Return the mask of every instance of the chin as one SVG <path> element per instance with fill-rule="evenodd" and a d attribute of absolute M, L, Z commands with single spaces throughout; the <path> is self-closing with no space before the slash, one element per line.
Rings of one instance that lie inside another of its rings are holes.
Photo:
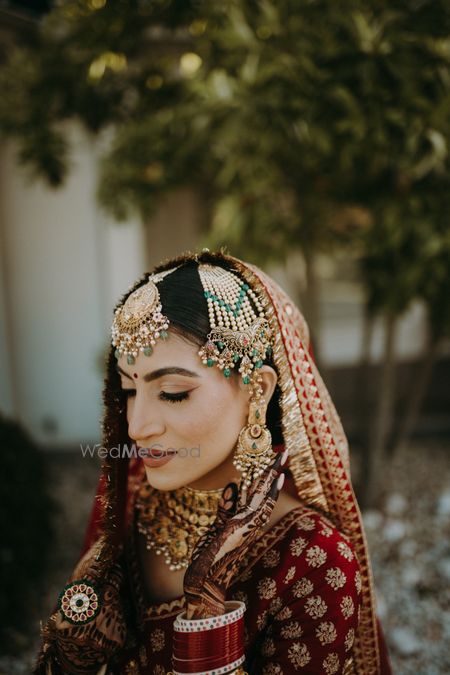
<path fill-rule="evenodd" d="M 161 491 L 170 491 L 175 490 L 181 487 L 185 487 L 190 482 L 197 479 L 195 478 L 186 480 L 186 477 L 181 478 L 180 476 L 176 476 L 168 473 L 164 473 L 164 467 L 156 468 L 151 468 L 144 465 L 147 480 L 150 485 L 154 488 Z"/>

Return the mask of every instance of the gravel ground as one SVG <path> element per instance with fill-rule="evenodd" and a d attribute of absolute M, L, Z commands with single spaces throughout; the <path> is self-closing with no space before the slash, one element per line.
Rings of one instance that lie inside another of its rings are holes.
<path fill-rule="evenodd" d="M 381 509 L 363 513 L 371 554 L 379 612 L 390 650 L 394 673 L 400 675 L 447 675 L 450 671 L 450 486 L 449 443 L 430 443 L 416 445 L 396 458 L 387 472 L 385 495 Z"/>
<path fill-rule="evenodd" d="M 450 673 L 450 543 L 450 466 L 448 460 L 450 444 L 433 440 L 414 445 L 397 457 L 386 472 L 382 508 L 363 513 L 371 554 L 379 613 L 389 647 L 395 675 L 444 675 Z M 26 647 L 21 658 L 0 657 L 0 675 L 29 675 L 39 642 L 39 620 L 47 616 L 78 555 L 95 489 L 98 471 L 98 462 L 85 459 L 81 462 L 78 454 L 63 453 L 52 456 L 51 467 L 55 498 L 60 507 L 56 520 L 58 538 L 45 591 L 31 634 L 23 637 Z M 353 472 L 358 469 L 355 461 Z"/>

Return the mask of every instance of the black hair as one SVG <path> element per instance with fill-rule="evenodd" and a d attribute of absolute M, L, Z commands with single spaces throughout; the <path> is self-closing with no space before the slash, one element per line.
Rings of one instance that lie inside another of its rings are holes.
<path fill-rule="evenodd" d="M 176 333 L 199 346 L 204 345 L 209 330 L 208 309 L 203 287 L 201 283 L 198 271 L 198 263 L 194 261 L 189 261 L 168 275 L 157 285 L 163 309 L 163 313 L 169 320 L 170 328 Z"/>

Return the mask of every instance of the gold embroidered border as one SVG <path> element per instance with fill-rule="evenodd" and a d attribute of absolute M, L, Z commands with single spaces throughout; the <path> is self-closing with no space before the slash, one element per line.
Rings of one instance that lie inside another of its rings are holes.
<path fill-rule="evenodd" d="M 252 265 L 250 270 L 237 259 L 232 260 L 244 278 L 256 291 L 263 306 L 264 312 L 275 335 L 274 354 L 274 361 L 279 374 L 279 384 L 281 391 L 282 429 L 285 446 L 289 451 L 289 465 L 298 493 L 306 503 L 316 505 L 328 511 L 327 501 L 320 480 L 318 470 L 304 423 L 300 408 L 299 397 L 292 380 L 291 367 L 292 360 L 287 358 L 285 342 L 289 344 L 290 352 L 294 354 L 303 347 L 299 335 L 308 336 L 304 321 L 300 320 L 300 314 L 291 301 L 283 301 L 279 287 L 273 286 L 270 279 Z M 290 331 L 289 326 L 295 313 L 298 313 L 298 334 L 292 326 Z M 270 294 L 264 284 L 270 285 Z"/>

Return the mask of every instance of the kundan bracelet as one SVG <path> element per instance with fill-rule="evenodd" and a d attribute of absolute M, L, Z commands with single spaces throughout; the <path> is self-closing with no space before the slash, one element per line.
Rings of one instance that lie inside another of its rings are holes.
<path fill-rule="evenodd" d="M 244 625 L 243 616 L 246 608 L 244 603 L 239 601 L 225 601 L 225 614 L 209 618 L 187 620 L 183 611 L 175 618 L 174 625 L 173 652 L 172 657 L 173 675 L 230 675 L 235 672 L 244 672 L 238 667 L 245 661 L 244 644 Z"/>

